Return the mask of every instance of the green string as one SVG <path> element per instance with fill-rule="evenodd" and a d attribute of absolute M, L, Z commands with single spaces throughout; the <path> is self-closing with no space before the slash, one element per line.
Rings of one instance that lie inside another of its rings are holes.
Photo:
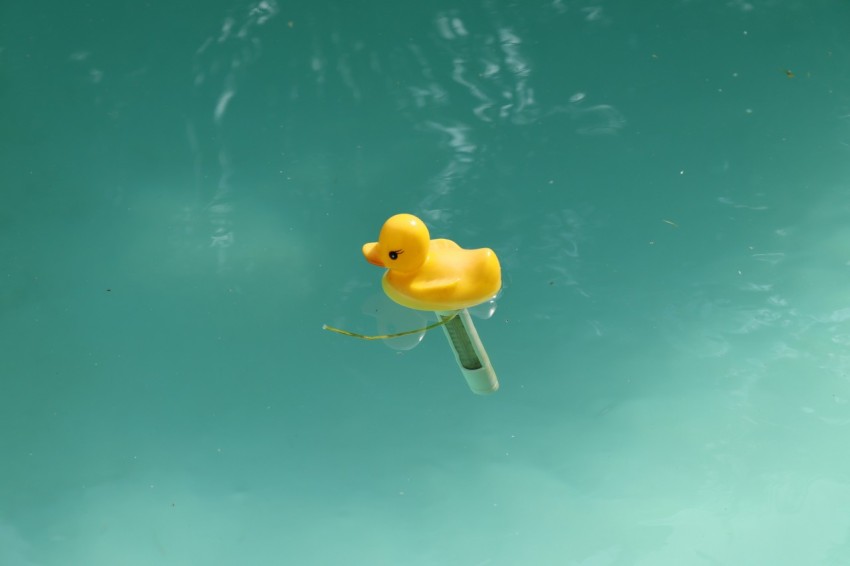
<path fill-rule="evenodd" d="M 366 340 L 372 340 L 389 339 L 422 333 L 445 324 L 457 317 L 457 313 L 451 314 L 451 316 L 440 321 L 420 329 L 412 330 L 394 334 L 369 336 L 347 331 L 329 326 L 325 324 L 322 328 L 336 333 Z"/>

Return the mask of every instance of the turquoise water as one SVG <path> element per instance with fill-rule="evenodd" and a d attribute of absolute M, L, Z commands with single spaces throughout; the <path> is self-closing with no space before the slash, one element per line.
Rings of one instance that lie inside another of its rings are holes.
<path fill-rule="evenodd" d="M 214 565 L 805 565 L 850 563 L 850 88 L 850 7 L 839 1 L 659 1 L 291 2 L 6 2 L 0 6 L 0 345 L 0 564 L 13 566 Z M 375 239 L 386 217 L 402 211 L 418 214 L 433 232 L 468 247 L 492 247 L 500 257 L 505 285 L 494 316 L 474 320 L 502 384 L 492 397 L 471 395 L 440 330 L 394 343 L 368 342 L 324 332 L 322 323 L 368 334 L 420 327 L 433 319 L 382 303 L 379 269 L 364 262 L 359 247 Z"/>

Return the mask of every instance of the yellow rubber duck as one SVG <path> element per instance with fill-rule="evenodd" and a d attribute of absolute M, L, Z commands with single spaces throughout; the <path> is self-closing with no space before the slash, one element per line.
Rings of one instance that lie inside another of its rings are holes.
<path fill-rule="evenodd" d="M 441 312 L 464 309 L 491 300 L 501 288 L 501 274 L 499 261 L 495 253 L 489 248 L 465 250 L 452 241 L 445 239 L 431 239 L 428 229 L 420 219 L 410 214 L 397 214 L 388 219 L 383 225 L 377 242 L 365 244 L 361 250 L 369 263 L 388 269 L 382 280 L 383 289 L 392 300 L 408 308 Z"/>

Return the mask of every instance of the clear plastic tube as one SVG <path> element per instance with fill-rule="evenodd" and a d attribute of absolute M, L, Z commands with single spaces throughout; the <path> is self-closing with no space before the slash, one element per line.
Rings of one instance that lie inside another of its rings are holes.
<path fill-rule="evenodd" d="M 457 313 L 457 316 L 442 326 L 463 375 L 473 393 L 482 395 L 494 393 L 499 389 L 499 382 L 491 363 L 478 335 L 468 310 L 464 309 L 459 311 L 450 311 L 436 312 L 439 321 L 444 321 Z"/>

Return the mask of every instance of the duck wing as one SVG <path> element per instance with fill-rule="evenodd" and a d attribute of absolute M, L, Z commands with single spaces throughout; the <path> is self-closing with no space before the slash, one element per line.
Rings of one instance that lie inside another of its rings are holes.
<path fill-rule="evenodd" d="M 409 288 L 414 294 L 423 294 L 444 293 L 453 291 L 457 286 L 460 281 L 460 277 L 446 277 L 412 282 Z"/>

